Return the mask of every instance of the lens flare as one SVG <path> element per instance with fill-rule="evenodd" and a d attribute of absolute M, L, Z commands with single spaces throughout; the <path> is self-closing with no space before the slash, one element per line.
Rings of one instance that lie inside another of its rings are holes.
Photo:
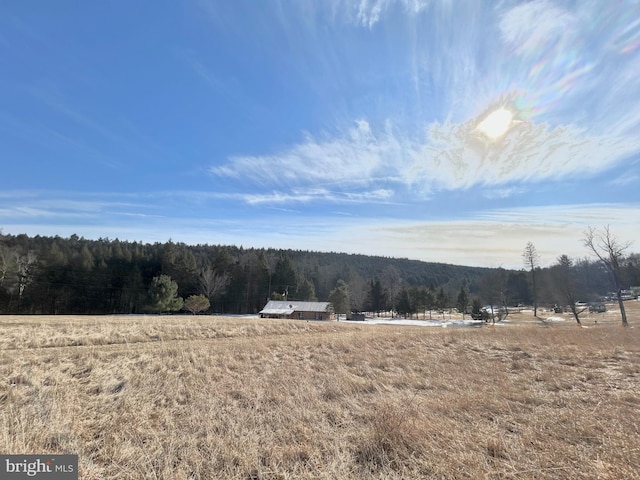
<path fill-rule="evenodd" d="M 483 120 L 477 125 L 476 129 L 492 140 L 496 140 L 504 136 L 513 124 L 513 113 L 509 110 L 503 107 L 501 107 L 492 112 Z"/>

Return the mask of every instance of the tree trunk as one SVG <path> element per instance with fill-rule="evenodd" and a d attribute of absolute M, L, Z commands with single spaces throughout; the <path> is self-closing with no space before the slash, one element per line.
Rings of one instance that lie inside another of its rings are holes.
<path fill-rule="evenodd" d="M 532 282 L 533 290 L 534 310 L 534 317 L 537 317 L 537 306 L 538 308 L 537 301 L 537 290 L 535 272 L 535 267 L 532 267 L 531 274 L 532 272 Z"/>
<path fill-rule="evenodd" d="M 583 309 L 581 312 L 577 312 L 577 310 L 575 306 L 575 301 L 574 303 L 570 303 L 570 308 L 575 319 L 578 325 L 578 326 L 582 326 L 581 322 L 579 318 L 579 314 L 582 313 Z"/>
<path fill-rule="evenodd" d="M 622 289 L 618 288 L 617 293 L 617 297 L 622 319 L 622 323 L 623 327 L 628 327 L 629 325 L 627 319 L 624 303 L 623 299 L 622 298 L 621 290 Z"/>

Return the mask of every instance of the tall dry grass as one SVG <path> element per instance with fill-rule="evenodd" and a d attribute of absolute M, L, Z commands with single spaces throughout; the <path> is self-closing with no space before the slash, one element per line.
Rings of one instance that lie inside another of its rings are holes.
<path fill-rule="evenodd" d="M 50 347 L 111 345 L 183 340 L 205 340 L 243 336 L 288 335 L 313 331 L 332 330 L 330 324 L 303 322 L 292 323 L 275 320 L 268 322 L 257 322 L 255 318 L 247 317 L 235 317 L 232 322 L 227 317 L 211 316 L 156 315 L 122 316 L 105 315 L 101 316 L 20 316 L 0 316 L 0 324 L 3 328 L 0 337 L 0 350 L 46 348 Z"/>
<path fill-rule="evenodd" d="M 534 325 L 469 329 L 438 329 L 231 318 L 179 317 L 38 318 L 0 319 L 0 451 L 4 453 L 78 453 L 82 479 L 403 479 L 408 478 L 627 479 L 640 477 L 640 329 L 614 326 L 580 329 L 572 325 L 545 327 Z M 118 330 L 138 341 L 117 342 Z"/>

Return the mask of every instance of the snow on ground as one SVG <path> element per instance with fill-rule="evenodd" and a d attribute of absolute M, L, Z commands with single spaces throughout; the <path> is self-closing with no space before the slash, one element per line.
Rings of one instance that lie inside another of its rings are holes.
<path fill-rule="evenodd" d="M 552 317 L 547 317 L 546 321 L 553 322 L 562 322 L 566 321 L 566 319 L 562 317 L 554 316 L 550 316 Z"/>
<path fill-rule="evenodd" d="M 368 318 L 364 321 L 352 321 L 340 320 L 341 323 L 349 323 L 371 325 L 421 326 L 426 327 L 438 327 L 442 328 L 451 327 L 464 327 L 481 325 L 485 322 L 472 320 L 422 320 L 383 317 L 379 318 Z"/>

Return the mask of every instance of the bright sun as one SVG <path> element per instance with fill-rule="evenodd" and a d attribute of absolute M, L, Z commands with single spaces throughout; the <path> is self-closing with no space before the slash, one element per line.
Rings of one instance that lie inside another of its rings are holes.
<path fill-rule="evenodd" d="M 513 114 L 507 109 L 502 107 L 490 113 L 482 122 L 480 122 L 476 128 L 492 140 L 496 140 L 504 135 L 512 125 L 513 119 Z"/>

